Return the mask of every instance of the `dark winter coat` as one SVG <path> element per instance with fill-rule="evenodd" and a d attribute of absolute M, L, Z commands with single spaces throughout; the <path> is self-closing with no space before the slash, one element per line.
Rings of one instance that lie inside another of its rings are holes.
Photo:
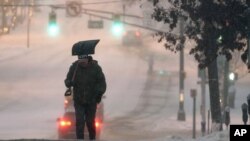
<path fill-rule="evenodd" d="M 106 89 L 106 84 L 105 77 L 100 66 L 98 65 L 97 61 L 93 60 L 89 61 L 88 63 L 82 62 L 80 60 L 76 60 L 71 66 L 67 75 L 67 77 L 65 80 L 65 84 L 68 88 L 72 86 L 73 86 L 73 96 L 74 102 L 79 103 L 85 104 L 86 103 L 99 103 L 101 100 L 102 95 L 105 93 Z M 73 82 L 72 81 L 73 75 L 76 68 L 76 73 Z"/>

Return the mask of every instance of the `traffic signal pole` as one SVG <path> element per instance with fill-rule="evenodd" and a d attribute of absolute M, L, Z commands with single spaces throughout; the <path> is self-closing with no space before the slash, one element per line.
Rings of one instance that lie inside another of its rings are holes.
<path fill-rule="evenodd" d="M 158 32 L 164 34 L 171 34 L 171 36 L 173 36 L 177 37 L 179 35 L 177 35 L 170 33 L 157 29 L 153 28 L 140 25 L 132 23 L 130 23 L 126 21 L 125 21 L 122 23 L 127 25 L 136 27 L 151 31 Z M 86 14 L 87 15 L 96 17 L 101 18 L 107 20 L 113 21 L 113 18 L 108 17 L 104 16 L 89 12 L 88 9 L 84 9 L 83 7 L 82 12 L 82 14 Z M 132 17 L 132 15 L 129 15 L 125 14 L 125 16 L 129 16 Z M 134 18 L 138 18 L 136 17 L 141 18 L 138 16 L 133 16 Z M 101 12 L 99 9 L 98 12 Z"/>
<path fill-rule="evenodd" d="M 123 5 L 123 13 L 116 13 L 107 11 L 99 10 L 92 9 L 82 8 L 83 11 L 89 12 L 93 12 L 102 14 L 106 14 L 113 15 L 113 14 L 122 15 L 125 17 L 126 15 L 126 17 L 130 17 L 140 19 L 144 18 L 143 17 L 135 15 L 127 14 L 125 14 L 125 5 Z"/>

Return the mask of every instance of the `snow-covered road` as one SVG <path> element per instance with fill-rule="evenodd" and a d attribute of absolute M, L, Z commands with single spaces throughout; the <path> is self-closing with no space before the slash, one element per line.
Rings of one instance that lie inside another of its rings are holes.
<path fill-rule="evenodd" d="M 96 49 L 96 54 L 92 56 L 98 60 L 106 76 L 108 87 L 104 101 L 105 115 L 105 122 L 101 139 L 106 140 L 180 140 L 192 137 L 192 100 L 189 95 L 190 89 L 195 88 L 199 91 L 200 86 L 197 85 L 197 66 L 193 58 L 186 53 L 185 58 L 185 68 L 187 75 L 185 82 L 185 102 L 186 122 L 177 121 L 179 84 L 178 80 L 179 60 L 179 54 L 168 52 L 150 36 L 144 38 L 144 44 L 141 49 L 133 48 L 126 48 L 121 45 L 120 39 L 114 38 L 111 34 L 109 30 L 111 22 L 105 21 L 105 29 L 87 29 L 87 22 L 88 16 L 84 15 L 82 17 L 74 19 L 65 17 L 64 11 L 58 11 L 58 22 L 61 28 L 61 34 L 53 38 L 47 35 L 46 30 L 49 8 L 42 8 L 42 12 L 34 15 L 31 25 L 31 33 L 30 48 L 26 48 L 26 24 L 22 25 L 8 35 L 0 37 L 0 117 L 0 139 L 18 139 L 22 138 L 49 139 L 57 139 L 56 126 L 56 119 L 63 114 L 63 104 L 65 87 L 63 82 L 69 67 L 76 58 L 71 56 L 71 48 L 74 43 L 80 40 L 95 39 L 99 38 L 101 40 Z M 237 89 L 236 104 L 235 109 L 232 109 L 232 123 L 241 123 L 241 114 L 240 107 L 249 91 L 249 76 L 246 76 L 237 83 Z M 147 62 L 148 56 L 151 52 L 156 56 L 155 65 L 156 74 L 152 76 L 147 74 L 148 66 Z M 119 11 L 119 7 L 101 5 L 97 8 Z M 200 137 L 200 115 L 197 111 L 197 133 Z M 197 101 L 197 105 L 200 105 L 200 97 L 198 94 Z M 163 72 L 167 73 L 164 75 L 159 75 Z M 207 108 L 209 108 L 209 102 L 207 102 Z M 146 34 L 148 32 L 141 30 Z"/>

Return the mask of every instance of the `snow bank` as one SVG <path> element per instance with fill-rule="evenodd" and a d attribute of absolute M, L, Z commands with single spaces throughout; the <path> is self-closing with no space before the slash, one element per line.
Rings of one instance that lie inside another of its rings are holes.
<path fill-rule="evenodd" d="M 224 131 L 220 132 L 212 133 L 204 137 L 202 137 L 195 139 L 186 139 L 176 136 L 172 136 L 167 138 L 157 139 L 159 140 L 154 139 L 154 141 L 229 141 L 229 131 Z M 11 141 L 57 141 L 55 140 L 38 139 L 19 139 L 17 140 L 8 140 Z M 69 141 L 76 141 L 74 140 L 66 140 Z M 146 141 L 152 141 L 150 140 L 143 140 Z M 103 140 L 98 140 L 101 141 L 105 141 Z M 104 140 L 107 141 L 109 140 Z M 111 140 L 114 141 L 116 140 Z M 120 139 L 119 141 L 121 141 Z"/>
<path fill-rule="evenodd" d="M 229 141 L 229 131 L 224 131 L 220 132 L 212 133 L 206 136 L 195 139 L 191 139 L 189 140 L 173 136 L 174 137 L 172 137 L 168 140 L 166 141 Z"/>

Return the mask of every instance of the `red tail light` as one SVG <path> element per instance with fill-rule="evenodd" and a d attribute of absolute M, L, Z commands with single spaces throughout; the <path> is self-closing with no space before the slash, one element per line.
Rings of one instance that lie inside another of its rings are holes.
<path fill-rule="evenodd" d="M 100 127 L 100 123 L 99 122 L 95 122 L 96 129 L 97 128 L 99 128 Z"/>
<path fill-rule="evenodd" d="M 71 121 L 63 119 L 62 118 L 59 122 L 59 124 L 61 127 L 65 127 L 70 126 L 72 125 Z"/>
<path fill-rule="evenodd" d="M 95 121 L 95 126 L 96 128 L 100 128 L 101 124 L 101 123 L 97 118 Z"/>

